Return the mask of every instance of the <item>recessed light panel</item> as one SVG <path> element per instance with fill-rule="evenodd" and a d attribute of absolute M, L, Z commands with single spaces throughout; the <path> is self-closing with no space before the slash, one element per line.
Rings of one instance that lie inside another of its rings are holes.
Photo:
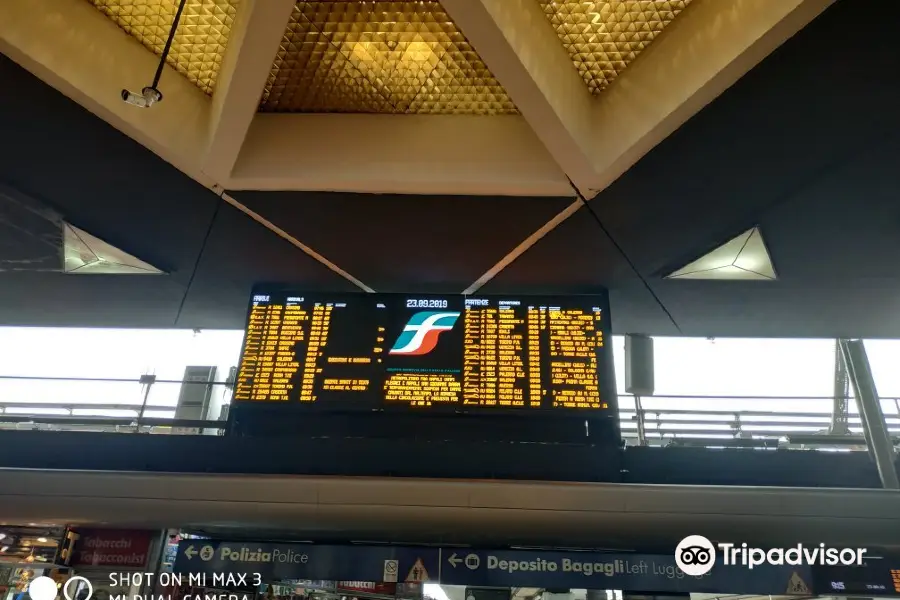
<path fill-rule="evenodd" d="M 71 274 L 163 274 L 161 270 L 123 251 L 68 223 L 64 223 L 64 272 Z"/>
<path fill-rule="evenodd" d="M 738 280 L 773 280 L 777 278 L 769 253 L 759 229 L 755 227 L 734 238 L 705 255 L 669 275 L 668 279 Z"/>

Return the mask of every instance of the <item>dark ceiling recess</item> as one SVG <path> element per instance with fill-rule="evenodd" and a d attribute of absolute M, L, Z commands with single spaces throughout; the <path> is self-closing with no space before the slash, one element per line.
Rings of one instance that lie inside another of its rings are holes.
<path fill-rule="evenodd" d="M 459 293 L 505 256 L 513 248 L 572 202 L 572 198 L 383 195 L 309 192 L 230 192 L 234 197 L 307 244 L 369 286 L 380 292 L 394 291 Z"/>
<path fill-rule="evenodd" d="M 612 243 L 599 230 L 596 222 L 587 211 L 582 209 L 545 236 L 540 242 L 485 285 L 481 290 L 486 293 L 556 293 L 565 288 L 566 293 L 589 294 L 608 287 L 611 294 L 612 322 L 615 332 L 638 331 L 651 331 L 657 334 L 676 335 L 677 331 L 669 319 Z"/>
<path fill-rule="evenodd" d="M 806 337 L 854 336 L 900 338 L 900 139 L 900 78 L 900 46 L 892 41 L 899 22 L 878 0 L 840 0 L 666 140 L 593 201 L 592 206 L 687 335 Z M 0 96 L 0 181 L 53 207 L 64 218 L 172 274 L 139 280 L 127 277 L 75 277 L 43 272 L 0 274 L 0 322 L 8 324 L 102 325 L 172 327 L 183 301 L 178 327 L 242 327 L 250 288 L 255 281 L 281 281 L 317 290 L 353 291 L 353 285 L 227 205 L 214 218 L 217 196 L 8 61 L 0 57 L 0 85 L 18 92 Z M 236 197 L 377 291 L 460 292 L 569 203 L 573 198 L 418 197 L 288 192 L 234 192 Z M 582 209 L 485 285 L 484 292 L 535 293 L 582 293 L 611 288 L 614 332 L 675 333 L 670 322 L 587 213 Z M 774 282 L 666 281 L 663 276 L 754 225 L 760 226 L 780 278 Z"/>
<path fill-rule="evenodd" d="M 309 290 L 320 291 L 361 292 L 357 287 L 285 240 L 271 232 L 228 204 L 223 204 L 217 215 L 177 325 L 182 327 L 221 328 L 243 328 L 250 300 L 250 291 L 254 284 L 262 282 L 289 282 Z"/>

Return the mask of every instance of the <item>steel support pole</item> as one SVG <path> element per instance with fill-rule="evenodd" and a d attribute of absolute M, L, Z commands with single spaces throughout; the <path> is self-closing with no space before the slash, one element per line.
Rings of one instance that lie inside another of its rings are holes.
<path fill-rule="evenodd" d="M 889 434 L 864 346 L 862 340 L 840 340 L 840 346 L 850 380 L 853 385 L 867 445 L 875 460 L 882 484 L 885 489 L 900 490 L 900 483 L 894 462 L 894 446 Z"/>
<path fill-rule="evenodd" d="M 645 446 L 649 445 L 646 435 L 645 422 L 645 417 L 640 395 L 635 394 L 634 396 L 635 402 L 637 425 L 638 442 L 639 446 Z"/>
<path fill-rule="evenodd" d="M 850 435 L 848 414 L 849 410 L 849 377 L 841 348 L 842 340 L 836 339 L 835 346 L 834 385 L 833 408 L 830 425 L 828 435 Z"/>
<path fill-rule="evenodd" d="M 152 386 L 156 381 L 156 375 L 152 374 L 145 374 L 140 377 L 139 382 L 143 388 L 143 400 L 137 420 L 137 424 L 136 433 L 140 433 L 145 413 L 149 398 L 149 396 Z"/>

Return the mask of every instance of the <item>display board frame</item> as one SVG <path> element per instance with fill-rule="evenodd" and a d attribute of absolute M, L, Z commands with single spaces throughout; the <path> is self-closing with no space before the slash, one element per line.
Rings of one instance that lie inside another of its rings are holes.
<path fill-rule="evenodd" d="M 383 396 L 383 391 L 373 392 L 381 396 L 377 406 L 354 402 L 331 401 L 310 403 L 294 401 L 233 400 L 231 416 L 237 411 L 242 414 L 263 412 L 273 415 L 301 414 L 314 415 L 343 414 L 357 415 L 373 413 L 433 416 L 448 415 L 467 415 L 487 417 L 502 416 L 553 418 L 577 418 L 595 420 L 618 420 L 618 400 L 611 341 L 611 327 L 608 294 L 602 293 L 557 296 L 524 294 L 416 294 L 392 292 L 369 294 L 361 292 L 331 292 L 301 291 L 297 285 L 261 284 L 254 287 L 248 300 L 245 324 L 245 338 L 242 342 L 235 388 L 236 394 L 241 378 L 241 368 L 244 364 L 247 347 L 246 338 L 255 297 L 262 295 L 309 295 L 319 302 L 340 302 L 369 297 L 375 297 L 396 302 L 406 298 L 427 300 L 458 299 L 464 304 L 467 299 L 511 299 L 538 302 L 564 301 L 599 307 L 602 315 L 601 328 L 604 338 L 604 347 L 598 354 L 598 388 L 607 408 L 528 407 L 486 406 L 457 404 L 447 405 L 415 406 L 399 403 L 388 403 Z"/>

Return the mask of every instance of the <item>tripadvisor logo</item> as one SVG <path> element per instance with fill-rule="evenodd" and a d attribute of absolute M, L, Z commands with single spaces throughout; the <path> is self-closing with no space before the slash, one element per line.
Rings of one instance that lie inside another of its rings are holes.
<path fill-rule="evenodd" d="M 766 549 L 751 547 L 746 544 L 722 543 L 715 545 L 706 537 L 698 535 L 690 535 L 683 539 L 675 549 L 675 559 L 677 566 L 688 576 L 702 576 L 709 572 L 716 563 L 717 548 L 721 555 L 722 564 L 728 566 L 743 566 L 749 569 L 766 564 L 778 566 L 785 565 L 861 566 L 867 551 L 865 548 L 840 548 L 828 547 L 823 543 L 813 546 L 805 546 L 801 544 L 787 548 L 776 548 Z"/>
<path fill-rule="evenodd" d="M 675 555 L 676 564 L 684 573 L 690 576 L 701 576 L 709 572 L 715 564 L 715 547 L 706 537 L 698 535 L 690 535 L 683 539 L 676 548 Z"/>

